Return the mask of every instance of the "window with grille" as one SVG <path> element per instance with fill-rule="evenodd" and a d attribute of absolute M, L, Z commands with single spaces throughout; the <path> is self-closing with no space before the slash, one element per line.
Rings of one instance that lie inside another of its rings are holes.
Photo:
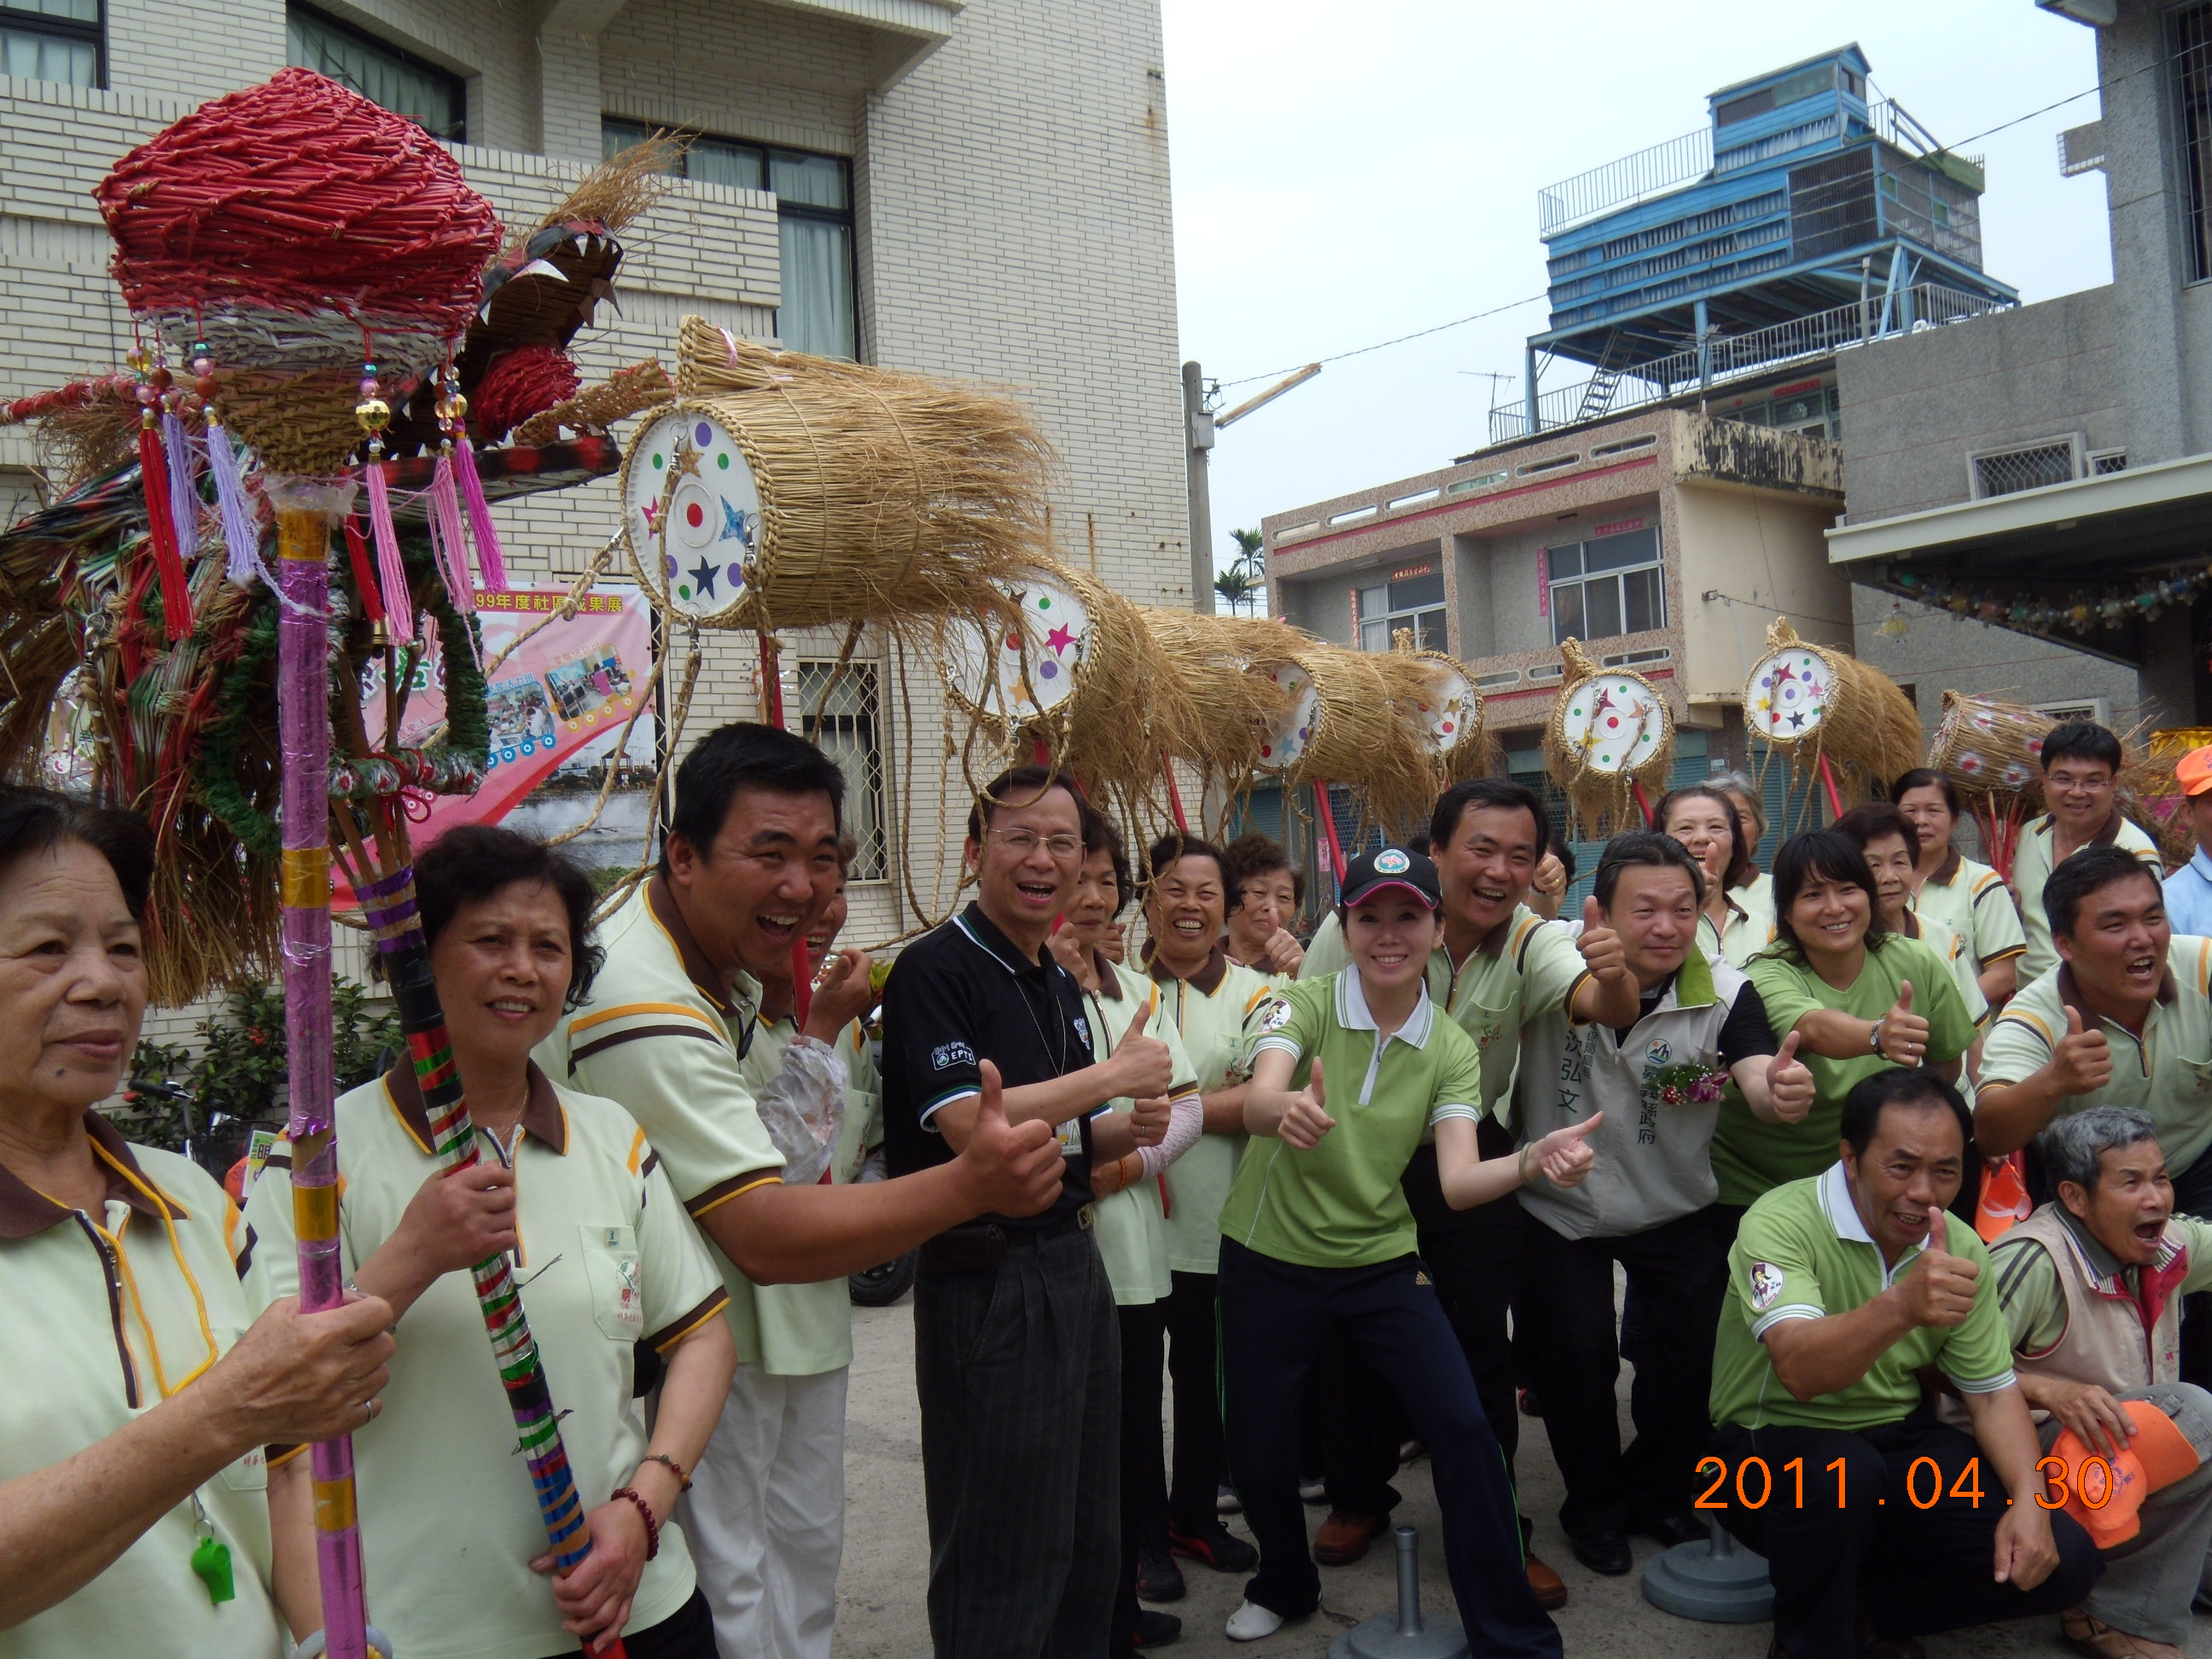
<path fill-rule="evenodd" d="M 2075 445 L 2070 441 L 2061 440 L 1971 457 L 1972 497 L 1983 499 L 2070 482 L 2077 476 Z"/>
<path fill-rule="evenodd" d="M 853 881 L 873 881 L 886 878 L 887 841 L 884 756 L 878 665 L 872 662 L 801 659 L 797 666 L 796 690 L 802 734 L 836 763 L 846 781 L 843 821 L 858 848 L 848 874 Z"/>
<path fill-rule="evenodd" d="M 849 359 L 857 358 L 854 209 L 850 161 L 845 158 L 706 135 L 696 137 L 678 169 L 684 176 L 734 188 L 773 191 L 778 198 L 782 302 L 777 313 L 776 332 L 785 347 L 814 355 Z M 651 136 L 653 128 L 641 123 L 611 118 L 603 119 L 603 151 L 608 157 Z"/>
<path fill-rule="evenodd" d="M 1360 650 L 1377 652 L 1391 650 L 1397 630 L 1411 630 L 1417 649 L 1447 651 L 1443 575 L 1431 567 L 1358 591 L 1357 598 Z"/>
<path fill-rule="evenodd" d="M 347 26 L 307 6 L 293 3 L 286 10 L 288 63 L 319 72 L 382 107 L 417 123 L 434 136 L 455 143 L 465 142 L 465 94 L 463 79 L 390 43 Z"/>
<path fill-rule="evenodd" d="M 1586 641 L 1662 628 L 1667 624 L 1660 538 L 1656 527 L 1644 528 L 1547 550 L 1547 567 L 1555 644 L 1571 636 Z"/>
<path fill-rule="evenodd" d="M 2168 43 L 2173 77 L 2176 191 L 2183 211 L 2184 279 L 2193 282 L 2212 277 L 2212 3 L 2201 3 L 2176 9 L 2168 17 Z"/>
<path fill-rule="evenodd" d="M 95 88 L 104 85 L 101 0 L 0 0 L 0 76 Z"/>

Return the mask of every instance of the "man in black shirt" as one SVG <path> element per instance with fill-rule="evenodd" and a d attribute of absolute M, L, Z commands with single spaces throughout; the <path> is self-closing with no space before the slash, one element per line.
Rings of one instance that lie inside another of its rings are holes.
<path fill-rule="evenodd" d="M 986 1060 L 998 1072 L 1008 1121 L 1055 1124 L 1066 1158 L 1059 1200 L 1036 1217 L 986 1216 L 925 1243 L 915 1297 L 916 1364 L 932 1560 L 928 1606 L 936 1659 L 1097 1659 L 1108 1647 L 1120 1555 L 1118 1483 L 1118 1337 L 1111 1292 L 1091 1236 L 1091 1158 L 1121 1156 L 1165 1131 L 1165 1107 L 1091 1121 L 1097 1109 L 1119 1097 L 1158 1102 L 1172 1083 L 1169 1048 L 1134 1028 L 1117 1042 L 1090 1029 L 1075 982 L 1046 951 L 1046 938 L 1072 896 L 1084 852 L 1079 804 L 1070 785 L 1042 767 L 1020 767 L 994 781 L 970 816 L 964 857 L 977 875 L 976 901 L 900 955 L 884 990 L 883 1067 L 886 1158 L 895 1176 L 951 1159 L 965 1144 L 979 1111 Z"/>

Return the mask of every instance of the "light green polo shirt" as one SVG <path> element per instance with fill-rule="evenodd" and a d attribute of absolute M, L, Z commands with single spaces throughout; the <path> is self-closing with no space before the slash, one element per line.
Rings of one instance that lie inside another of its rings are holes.
<path fill-rule="evenodd" d="M 1154 972 L 1162 998 L 1191 1060 L 1201 1093 L 1213 1093 L 1243 1081 L 1243 1063 L 1263 1010 L 1273 999 L 1277 981 L 1231 961 L 1218 948 L 1206 967 L 1186 981 Z M 1207 1132 L 1164 1174 L 1165 1232 L 1169 1265 L 1173 1272 L 1212 1274 L 1218 1271 L 1219 1218 L 1249 1139 L 1242 1131 Z"/>
<path fill-rule="evenodd" d="M 2012 883 L 2023 926 L 2026 950 L 2018 972 L 2022 983 L 2051 972 L 2059 964 L 2044 905 L 2044 888 L 2054 867 L 2055 824 L 2047 814 L 2027 826 L 2020 835 L 2013 861 Z M 2163 859 L 2153 840 L 2115 808 L 2106 826 L 2087 846 L 2117 845 L 2132 853 L 2162 882 L 2164 872 Z"/>
<path fill-rule="evenodd" d="M 1991 965 L 2024 954 L 2027 945 L 2020 912 L 2003 878 L 1990 866 L 1966 858 L 1953 848 L 1941 867 L 1923 881 L 1912 902 L 1913 911 L 1925 920 L 1942 924 L 1966 939 L 1977 977 Z"/>
<path fill-rule="evenodd" d="M 1982 1050 L 1981 1086 L 2017 1084 L 2045 1066 L 2067 1030 L 2066 1012 L 2069 1004 L 2080 1012 L 2085 1030 L 2102 1030 L 2113 1063 L 2110 1082 L 2098 1092 L 2061 1100 L 2053 1118 L 2100 1104 L 2139 1107 L 2150 1114 L 2171 1170 L 2178 1175 L 2189 1170 L 2212 1145 L 2212 939 L 2175 935 L 2169 946 L 2166 976 L 2139 1038 L 2123 1026 L 2095 1014 L 2082 999 L 2069 968 L 2062 967 L 2023 987 L 1993 1023 Z"/>
<path fill-rule="evenodd" d="M 567 1014 L 536 1053 L 537 1062 L 558 1083 L 616 1100 L 646 1129 L 677 1195 L 695 1220 L 747 1189 L 780 1179 L 782 1157 L 760 1121 L 744 1061 L 757 1035 L 758 986 L 748 977 L 720 975 L 692 938 L 663 881 L 658 876 L 638 888 L 598 933 L 605 957 L 586 1004 Z M 825 1318 L 793 1328 L 772 1319 L 775 1366 L 793 1376 L 826 1372 L 850 1364 L 849 1322 L 841 1332 Z M 742 1363 L 765 1366 L 771 1357 L 754 1298 L 755 1287 L 708 1238 L 707 1246 L 730 1294 L 727 1313 Z"/>
<path fill-rule="evenodd" d="M 1415 1252 L 1416 1228 L 1400 1182 L 1424 1135 L 1440 1116 L 1480 1113 L 1484 1058 L 1466 1032 L 1437 1013 L 1425 990 L 1404 1025 L 1380 1042 L 1355 968 L 1326 978 L 1300 981 L 1271 1006 L 1254 1055 L 1279 1050 L 1296 1060 L 1292 1087 L 1304 1087 L 1316 1057 L 1324 1063 L 1324 1109 L 1336 1124 L 1313 1150 L 1297 1150 L 1278 1138 L 1256 1140 L 1242 1160 L 1220 1222 L 1223 1235 L 1258 1253 L 1309 1267 L 1370 1267 Z"/>
<path fill-rule="evenodd" d="M 1882 1018 L 1894 1004 L 1903 981 L 1914 986 L 1913 1012 L 1928 1019 L 1931 1031 L 1927 1062 L 1940 1065 L 1960 1058 L 1977 1036 L 1951 968 L 1923 942 L 1891 934 L 1880 950 L 1869 949 L 1862 972 L 1847 991 L 1830 987 L 1810 966 L 1785 959 L 1779 945 L 1753 960 L 1747 972 L 1762 996 L 1774 1035 L 1784 1039 L 1807 1013 L 1825 1007 L 1870 1021 Z M 1830 1059 L 1801 1048 L 1799 1057 L 1813 1073 L 1817 1093 L 1808 1117 L 1795 1124 L 1765 1124 L 1736 1099 L 1724 1103 L 1711 1152 L 1722 1203 L 1747 1206 L 1771 1188 L 1817 1173 L 1835 1160 L 1843 1100 L 1860 1079 L 1893 1066 L 1891 1060 L 1872 1050 L 1847 1060 Z"/>
<path fill-rule="evenodd" d="M 1823 1173 L 1778 1186 L 1749 1208 L 1729 1253 L 1728 1285 L 1716 1347 L 1711 1405 L 1712 1421 L 1755 1429 L 1778 1425 L 1856 1431 L 1902 1420 L 1919 1406 L 1922 1390 L 1917 1372 L 1933 1365 L 1966 1394 L 1997 1392 L 2014 1382 L 2010 1343 L 1986 1249 L 1970 1224 L 1944 1213 L 1946 1250 L 1980 1264 L 1975 1304 L 1965 1321 L 1954 1328 L 1917 1327 L 1881 1355 L 1859 1380 L 1844 1389 L 1800 1402 L 1777 1380 L 1763 1338 L 1782 1322 L 1845 1314 L 1866 1304 L 1916 1267 L 1924 1247 L 1915 1248 L 1891 1271 L 1851 1200 L 1843 1164 L 1833 1161 Z"/>
<path fill-rule="evenodd" d="M 747 1285 L 761 1370 L 774 1375 L 811 1376 L 850 1363 L 851 1306 L 848 1279 L 842 1277 L 812 1283 Z M 847 1183 L 855 1175 L 869 1146 L 880 1140 L 880 1092 L 871 1052 L 857 1022 L 841 1038 L 837 1049 L 848 1069 L 845 1115 L 828 1172 L 834 1185 Z M 739 1070 L 753 1098 L 762 1097 L 782 1069 L 786 1052 L 799 1033 L 792 1017 L 769 1020 L 756 1014 L 754 1034 Z"/>
<path fill-rule="evenodd" d="M 352 1436 L 370 1616 L 413 1659 L 541 1659 L 569 1641 L 545 1579 L 527 1565 L 547 1549 L 547 1537 L 469 1273 L 445 1273 L 402 1316 L 380 1416 Z M 519 1244 L 514 1267 L 582 1504 L 588 1512 L 630 1481 L 650 1443 L 633 1401 L 635 1345 L 645 1340 L 663 1352 L 721 1310 L 726 1296 L 704 1245 L 678 1204 L 644 1133 L 615 1102 L 559 1089 L 533 1066 L 531 1094 L 510 1153 L 479 1130 L 479 1156 L 514 1169 Z M 349 1279 L 393 1235 L 423 1182 L 439 1170 L 422 1100 L 408 1068 L 344 1094 L 335 1105 L 343 1183 L 340 1215 L 341 1255 Z M 281 1138 L 248 1198 L 240 1270 L 256 1310 L 297 1290 L 289 1145 Z M 696 1582 L 679 1526 L 668 1525 L 640 1583 L 628 1630 L 641 1631 L 675 1615 Z"/>
<path fill-rule="evenodd" d="M 208 1175 L 179 1155 L 130 1145 L 95 1111 L 85 1122 L 108 1192 L 96 1212 L 64 1208 L 0 1169 L 0 1309 L 5 1309 L 6 1337 L 0 1340 L 0 1480 L 36 1475 L 112 1434 L 169 1395 L 182 1391 L 236 1344 L 252 1318 L 232 1264 L 236 1212 Z M 265 1457 L 258 1448 L 211 1477 L 193 1494 L 231 1559 L 235 1597 L 217 1605 L 189 1566 L 200 1536 L 191 1497 L 165 1511 L 97 1577 L 58 1605 L 0 1632 L 3 1659 L 106 1659 L 106 1656 L 161 1656 L 163 1659 L 279 1659 L 285 1648 L 267 1584 L 270 1566 Z"/>
<path fill-rule="evenodd" d="M 1753 956 L 1771 945 L 1776 936 L 1771 877 L 1762 872 L 1748 884 L 1729 890 L 1726 896 L 1727 915 L 1725 926 L 1717 926 L 1710 914 L 1700 912 L 1699 944 L 1708 956 L 1718 956 L 1741 971 Z"/>
<path fill-rule="evenodd" d="M 1456 966 L 1441 943 L 1432 953 L 1425 979 L 1429 996 L 1474 1041 L 1481 1060 L 1481 1102 L 1510 1127 L 1514 1073 L 1519 1059 L 1522 1030 L 1536 1017 L 1566 1005 L 1586 969 L 1573 936 L 1565 925 L 1538 917 L 1524 905 L 1517 907 Z M 1317 932 L 1298 972 L 1301 981 L 1332 975 L 1351 963 L 1334 912 Z"/>
<path fill-rule="evenodd" d="M 1146 1305 L 1164 1299 L 1172 1291 L 1160 1176 L 1142 1178 L 1095 1202 L 1093 1233 L 1117 1306 Z M 1119 963 L 1101 960 L 1101 992 L 1084 992 L 1083 1001 L 1103 1059 L 1109 1058 L 1139 1008 L 1146 1012 L 1145 1033 L 1169 1047 L 1173 1080 L 1169 1097 L 1172 1101 L 1198 1093 L 1195 1073 L 1158 988 L 1147 977 Z M 1105 1103 L 1093 1116 L 1133 1110 L 1133 1099 L 1123 1096 Z"/>

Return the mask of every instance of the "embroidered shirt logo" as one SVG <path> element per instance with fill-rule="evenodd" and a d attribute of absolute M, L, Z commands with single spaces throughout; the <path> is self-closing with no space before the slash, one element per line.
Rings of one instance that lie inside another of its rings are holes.
<path fill-rule="evenodd" d="M 1759 1261 L 1752 1264 L 1750 1273 L 1752 1305 L 1754 1311 L 1764 1312 L 1778 1299 L 1784 1287 L 1784 1270 L 1773 1264 Z"/>
<path fill-rule="evenodd" d="M 976 1057 L 971 1047 L 964 1042 L 955 1042 L 939 1045 L 931 1052 L 933 1068 L 942 1071 L 961 1065 L 976 1065 Z"/>
<path fill-rule="evenodd" d="M 1403 874 L 1410 869 L 1410 860 L 1407 853 L 1392 848 L 1378 853 L 1374 858 L 1373 867 L 1377 873 L 1387 875 Z"/>

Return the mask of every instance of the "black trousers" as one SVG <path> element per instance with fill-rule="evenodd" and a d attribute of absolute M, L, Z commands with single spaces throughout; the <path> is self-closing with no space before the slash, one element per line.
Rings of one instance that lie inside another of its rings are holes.
<path fill-rule="evenodd" d="M 1224 1241 L 1219 1286 L 1229 1452 L 1237 1488 L 1261 1553 L 1258 1575 L 1246 1586 L 1245 1599 L 1289 1617 L 1310 1613 L 1319 1604 L 1320 1578 L 1308 1550 L 1304 1508 L 1297 1493 L 1300 1400 L 1325 1328 L 1336 1325 L 1397 1391 L 1431 1450 L 1432 1478 L 1443 1518 L 1443 1546 L 1458 1609 L 1474 1652 L 1486 1656 L 1558 1656 L 1561 1638 L 1528 1586 L 1511 1485 L 1458 1344 L 1419 1257 L 1407 1256 L 1370 1267 L 1319 1269 L 1285 1262 Z"/>
<path fill-rule="evenodd" d="M 696 1589 L 690 1598 L 672 1616 L 642 1631 L 631 1632 L 623 1638 L 623 1644 L 629 1659 L 718 1659 L 718 1651 L 710 1609 L 703 1594 Z M 550 1659 L 581 1659 L 582 1649 L 570 1648 Z"/>
<path fill-rule="evenodd" d="M 1632 1511 L 1684 1511 L 1705 1482 L 1692 1483 L 1696 1462 L 1707 1449 L 1712 1350 L 1709 1334 L 1717 1328 L 1725 1287 L 1725 1255 L 1702 1211 L 1624 1237 L 1569 1239 L 1524 1211 L 1523 1283 L 1519 1328 L 1526 1334 L 1532 1381 L 1542 1397 L 1545 1428 L 1567 1490 L 1559 1521 L 1571 1536 L 1619 1530 Z M 1643 1325 L 1630 1402 L 1636 1437 L 1623 1451 L 1614 1392 L 1621 1354 L 1614 1324 L 1613 1265 L 1622 1265 Z"/>
<path fill-rule="evenodd" d="M 1143 1547 L 1164 1548 L 1165 1511 L 1162 1382 L 1167 1312 L 1164 1302 L 1115 1308 L 1121 1347 L 1120 1434 L 1120 1520 L 1121 1573 L 1117 1583 L 1109 1653 L 1131 1653 L 1128 1639 L 1136 1631 L 1139 1607 L 1134 1589 L 1139 1555 Z"/>
<path fill-rule="evenodd" d="M 1165 1500 L 1166 1527 L 1193 1536 L 1210 1533 L 1218 1520 L 1217 1501 L 1224 1458 L 1220 1395 L 1216 1274 L 1173 1272 L 1170 1295 L 1165 1304 L 1168 1370 L 1173 1388 L 1174 1441 L 1172 1478 Z M 1165 1547 L 1164 1534 L 1149 1541 Z M 1157 1459 L 1152 1480 L 1159 1480 Z"/>
<path fill-rule="evenodd" d="M 1516 1456 L 1519 1432 L 1514 1354 L 1508 1322 L 1520 1278 L 1524 1212 L 1514 1194 L 1467 1211 L 1454 1211 L 1443 1198 L 1434 1146 L 1423 1146 L 1409 1164 L 1401 1182 L 1417 1224 L 1419 1251 L 1463 1355 L 1510 1474 Z M 1333 1372 L 1334 1394 L 1322 1413 L 1322 1462 L 1332 1507 L 1356 1513 L 1388 1514 L 1397 1498 L 1388 1482 L 1395 1471 L 1403 1423 L 1382 1382 L 1353 1358 Z M 1484 1158 L 1511 1155 L 1512 1136 L 1487 1116 L 1479 1125 L 1479 1145 Z"/>
<path fill-rule="evenodd" d="M 1856 1659 L 1862 1613 L 1879 1635 L 1894 1638 L 2060 1611 L 2079 1603 L 2103 1571 L 2094 1544 L 2063 1511 L 2049 1515 L 2060 1564 L 2041 1584 L 2027 1592 L 1993 1578 L 1994 1536 L 2007 1508 L 2004 1489 L 1990 1467 L 1969 1436 L 1922 1413 L 1900 1423 L 1861 1431 L 1720 1425 L 1713 1453 L 1726 1462 L 1726 1480 L 1713 1490 L 1713 1501 L 1727 1500 L 1719 1519 L 1739 1540 L 1766 1559 L 1776 1595 L 1775 1636 L 1790 1659 Z M 1762 1492 L 1762 1475 L 1754 1465 L 1744 1477 L 1744 1494 L 1735 1490 L 1738 1473 L 1752 1457 L 1763 1459 L 1773 1486 L 1763 1506 L 1750 1509 L 1741 1500 Z M 1952 1492 L 1969 1473 L 1979 1473 L 1980 1502 Z M 1802 1504 L 1797 1502 L 1797 1472 L 1785 1466 L 1802 1459 Z M 1924 1510 L 1917 1505 L 1933 1489 L 1944 1494 Z M 1840 1504 L 1834 1462 L 1842 1459 Z"/>
<path fill-rule="evenodd" d="M 1016 1231 L 1003 1262 L 979 1271 L 939 1272 L 925 1263 L 917 1276 L 915 1308 L 915 1358 L 931 1562 L 927 1605 L 935 1659 L 1097 1659 L 1108 1647 L 1121 1553 L 1119 1490 L 1120 1342 L 1106 1273 L 1089 1231 L 1070 1231 L 1042 1241 Z"/>

